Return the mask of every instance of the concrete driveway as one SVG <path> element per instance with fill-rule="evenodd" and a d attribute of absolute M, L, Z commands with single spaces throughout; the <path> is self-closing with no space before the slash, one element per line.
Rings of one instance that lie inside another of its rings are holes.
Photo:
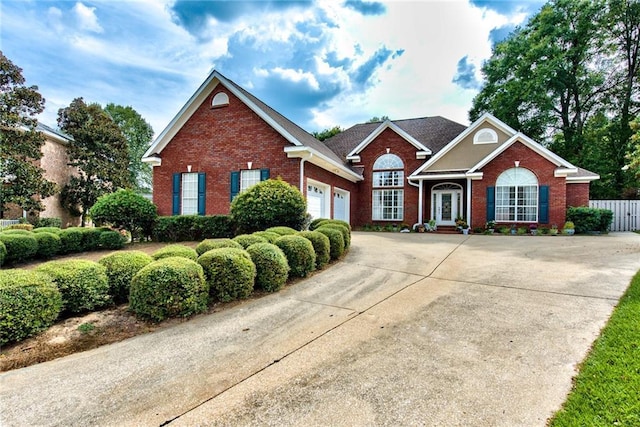
<path fill-rule="evenodd" d="M 273 295 L 207 316 L 200 316 L 176 327 L 50 362 L 0 375 L 0 426 L 45 425 L 76 426 L 97 425 L 313 425 L 350 426 L 379 425 L 542 426 L 565 399 L 577 364 L 583 359 L 640 264 L 640 235 L 616 232 L 605 236 L 474 236 L 418 234 L 354 233 L 351 251 L 343 262 Z"/>

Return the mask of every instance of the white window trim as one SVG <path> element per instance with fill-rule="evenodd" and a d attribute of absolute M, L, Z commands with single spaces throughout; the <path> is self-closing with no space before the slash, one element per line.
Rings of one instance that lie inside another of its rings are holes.
<path fill-rule="evenodd" d="M 261 178 L 261 169 L 246 169 L 244 170 L 240 170 L 240 185 L 239 192 L 242 192 L 254 185 L 260 182 Z M 254 176 L 251 180 L 247 179 L 245 180 L 243 177 L 248 172 L 252 172 L 252 176 L 257 174 L 257 181 Z M 246 180 L 250 184 L 248 185 L 244 185 Z"/>
<path fill-rule="evenodd" d="M 534 223 L 538 222 L 540 209 L 539 198 L 539 182 L 536 176 L 530 170 L 522 168 L 512 168 L 502 172 L 496 181 L 495 194 L 495 211 L 494 215 L 496 221 L 510 223 Z M 518 205 L 519 197 L 519 189 L 529 188 L 532 189 L 535 201 L 535 204 L 522 205 Z M 497 185 L 501 178 L 512 179 L 511 171 L 514 171 L 514 175 L 518 171 L 523 171 L 525 177 L 529 178 L 529 181 L 525 180 L 520 184 L 517 179 L 513 182 L 506 185 Z M 507 204 L 499 204 L 498 194 L 500 189 L 506 189 L 510 193 L 510 188 L 514 188 L 514 203 L 510 204 L 511 198 L 507 198 Z M 518 209 L 535 208 L 535 216 L 534 220 L 519 218 Z M 514 219 L 507 219 L 501 218 L 502 212 L 499 214 L 499 209 L 507 209 L 508 213 L 513 208 Z"/>
<path fill-rule="evenodd" d="M 181 200 L 180 199 L 181 204 L 180 209 L 182 215 L 197 215 L 199 211 L 198 208 L 198 173 L 182 173 L 181 180 L 181 190 L 180 194 Z M 185 206 L 189 204 L 184 201 L 191 201 L 191 202 L 195 201 L 195 211 L 185 211 Z M 187 198 L 184 190 L 191 190 L 191 188 L 188 188 L 187 184 L 194 185 L 193 192 L 193 196 L 189 194 Z M 188 178 L 192 178 L 190 182 L 186 182 Z"/>
<path fill-rule="evenodd" d="M 490 128 L 483 128 L 479 130 L 474 134 L 473 143 L 478 145 L 483 144 L 494 144 L 498 142 L 498 136 L 496 132 L 496 131 Z M 481 141 L 479 140 L 480 136 L 487 133 L 492 137 L 490 141 Z"/>
<path fill-rule="evenodd" d="M 400 188 L 385 188 L 383 189 L 372 189 L 372 221 L 404 221 L 404 189 Z M 392 192 L 396 192 L 400 194 L 401 202 L 399 205 L 390 206 L 387 208 L 394 209 L 396 216 L 389 218 L 384 218 L 384 211 L 385 207 L 382 203 L 379 208 L 380 209 L 376 209 L 376 202 L 379 197 L 376 196 L 379 192 L 384 200 L 384 193 L 390 193 Z"/>

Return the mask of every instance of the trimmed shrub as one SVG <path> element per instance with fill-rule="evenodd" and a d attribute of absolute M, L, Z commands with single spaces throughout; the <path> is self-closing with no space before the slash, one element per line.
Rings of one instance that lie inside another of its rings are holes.
<path fill-rule="evenodd" d="M 330 256 L 332 260 L 338 259 L 343 255 L 345 248 L 343 233 L 339 230 L 335 228 L 325 227 L 318 227 L 315 231 L 321 233 L 325 235 L 329 238 L 330 244 Z"/>
<path fill-rule="evenodd" d="M 323 222 L 321 226 L 321 227 L 338 229 L 342 233 L 344 242 L 344 246 L 345 250 L 349 248 L 350 244 L 350 237 L 351 237 L 350 233 L 350 229 L 343 225 L 338 223 L 332 222 Z"/>
<path fill-rule="evenodd" d="M 232 239 L 237 242 L 245 249 L 253 244 L 258 243 L 268 243 L 268 240 L 263 237 L 258 236 L 251 234 L 252 235 L 247 234 L 243 234 L 237 236 Z"/>
<path fill-rule="evenodd" d="M 128 302 L 129 296 L 131 282 L 136 273 L 144 267 L 154 261 L 152 257 L 140 251 L 127 251 L 110 254 L 104 257 L 97 262 L 105 267 L 109 285 L 109 292 L 116 303 Z"/>
<path fill-rule="evenodd" d="M 39 228 L 35 228 L 33 231 L 33 233 L 37 233 L 44 232 L 52 233 L 58 235 L 62 232 L 62 229 L 58 227 L 41 227 Z"/>
<path fill-rule="evenodd" d="M 334 219 L 320 218 L 315 220 L 314 220 L 309 227 L 309 229 L 313 231 L 323 225 L 328 224 L 337 224 L 345 226 L 349 231 L 351 231 L 351 227 L 349 223 L 345 221 Z"/>
<path fill-rule="evenodd" d="M 30 236 L 34 234 L 31 231 L 22 229 L 6 229 L 2 231 L 2 234 L 9 235 L 25 235 Z M 21 224 L 17 224 L 15 225 L 19 225 Z"/>
<path fill-rule="evenodd" d="M 46 232 L 33 233 L 38 245 L 36 256 L 42 259 L 48 259 L 54 256 L 59 253 L 61 246 L 61 240 L 58 234 Z"/>
<path fill-rule="evenodd" d="M 93 220 L 98 224 L 109 224 L 117 228 L 122 228 L 128 230 L 136 238 L 144 238 L 151 236 L 154 222 L 157 217 L 157 208 L 151 201 L 131 190 L 125 189 L 119 189 L 115 192 L 101 196 L 90 209 L 90 214 Z"/>
<path fill-rule="evenodd" d="M 60 260 L 48 262 L 39 266 L 36 270 L 51 275 L 62 295 L 64 312 L 79 313 L 96 309 L 103 307 L 111 303 L 108 280 L 105 267 L 95 262 L 86 260 Z"/>
<path fill-rule="evenodd" d="M 82 229 L 78 227 L 71 227 L 61 231 L 59 235 L 61 240 L 61 248 L 60 253 L 64 254 L 81 252 L 83 249 L 83 236 Z"/>
<path fill-rule="evenodd" d="M 306 202 L 303 196 L 297 188 L 280 179 L 268 179 L 252 186 L 235 197 L 231 204 L 231 215 L 240 233 L 250 233 L 281 225 L 300 230 L 305 222 L 306 216 Z"/>
<path fill-rule="evenodd" d="M 94 251 L 100 248 L 100 237 L 104 229 L 100 228 L 82 227 L 84 228 L 79 228 L 82 234 L 82 251 Z"/>
<path fill-rule="evenodd" d="M 26 261 L 32 259 L 36 256 L 38 248 L 38 244 L 36 239 L 30 231 L 28 235 L 0 233 L 0 242 L 4 243 L 7 253 L 5 261 L 12 264 Z"/>
<path fill-rule="evenodd" d="M 156 322 L 172 317 L 185 317 L 206 311 L 209 291 L 203 273 L 202 267 L 194 261 L 179 257 L 168 257 L 153 262 L 147 265 L 135 274 L 131 282 L 129 301 L 131 310 L 139 317 Z"/>
<path fill-rule="evenodd" d="M 20 223 L 16 224 L 8 225 L 7 229 L 10 230 L 19 230 L 32 231 L 34 227 L 32 224 L 26 223 Z"/>
<path fill-rule="evenodd" d="M 273 292 L 277 291 L 283 287 L 288 279 L 289 267 L 287 259 L 283 251 L 276 245 L 269 243 L 256 243 L 246 248 L 256 268 L 255 287 L 269 292 Z"/>
<path fill-rule="evenodd" d="M 206 239 L 201 242 L 197 245 L 195 250 L 199 256 L 210 250 L 215 249 L 226 247 L 241 249 L 243 248 L 241 244 L 231 239 L 227 238 L 222 238 L 218 239 Z"/>
<path fill-rule="evenodd" d="M 256 274 L 256 268 L 249 255 L 244 249 L 228 248 L 220 248 L 211 250 L 206 252 L 198 258 L 198 263 L 203 267 L 206 279 L 209 285 L 211 295 L 220 301 L 225 302 L 248 297 L 252 293 Z"/>
<path fill-rule="evenodd" d="M 275 243 L 284 253 L 288 261 L 290 269 L 290 276 L 295 277 L 306 277 L 308 273 L 315 269 L 316 255 L 312 243 L 307 239 L 298 235 L 286 235 L 278 239 Z"/>
<path fill-rule="evenodd" d="M 270 243 L 274 243 L 281 235 L 277 233 L 266 231 L 258 231 L 251 234 L 264 238 Z"/>
<path fill-rule="evenodd" d="M 60 218 L 51 217 L 41 218 L 43 217 L 36 219 L 35 224 L 34 224 L 36 228 L 46 228 L 50 227 L 57 228 L 61 228 L 62 226 L 62 219 Z"/>
<path fill-rule="evenodd" d="M 230 215 L 224 215 L 203 216 L 193 215 L 179 215 L 177 216 L 163 216 L 156 219 L 152 234 L 154 240 L 164 242 L 193 241 L 198 241 L 210 238 L 229 238 L 233 236 L 233 231 L 234 227 Z"/>
<path fill-rule="evenodd" d="M 611 210 L 585 207 L 570 207 L 567 211 L 566 220 L 575 223 L 575 233 L 584 233 L 596 231 L 599 232 L 609 232 L 613 218 L 613 213 Z"/>
<path fill-rule="evenodd" d="M 298 234 L 307 239 L 312 243 L 316 256 L 316 264 L 315 262 L 316 269 L 322 269 L 330 260 L 330 243 L 329 238 L 325 235 L 319 232 L 315 231 L 303 231 Z"/>
<path fill-rule="evenodd" d="M 152 258 L 155 260 L 171 257 L 180 257 L 196 261 L 195 260 L 199 257 L 198 256 L 197 252 L 193 249 L 184 245 L 178 244 L 171 244 L 173 245 L 168 245 L 152 254 Z"/>
<path fill-rule="evenodd" d="M 298 233 L 298 231 L 290 227 L 284 226 L 276 226 L 266 229 L 265 231 L 277 234 L 280 236 L 289 235 L 294 235 Z"/>
<path fill-rule="evenodd" d="M 308 227 L 310 231 L 312 231 L 316 229 L 320 226 L 320 223 L 327 220 L 327 218 L 316 218 L 310 222 L 309 227 Z"/>
<path fill-rule="evenodd" d="M 126 239 L 120 232 L 112 230 L 101 232 L 99 238 L 99 244 L 100 248 L 105 249 L 113 250 L 122 249 L 125 245 Z"/>
<path fill-rule="evenodd" d="M 7 256 L 7 250 L 5 245 L 0 239 L 0 266 L 2 266 Z"/>
<path fill-rule="evenodd" d="M 17 342 L 33 335 L 49 327 L 59 315 L 62 305 L 62 299 L 61 294 L 51 277 L 44 273 L 28 270 L 11 269 L 0 271 L 0 346 L 10 342 Z"/>

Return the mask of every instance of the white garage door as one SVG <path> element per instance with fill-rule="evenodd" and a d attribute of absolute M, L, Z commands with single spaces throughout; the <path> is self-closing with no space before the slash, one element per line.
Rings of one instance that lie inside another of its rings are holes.
<path fill-rule="evenodd" d="M 349 193 L 345 191 L 338 190 L 334 190 L 333 194 L 334 206 L 334 219 L 337 219 L 349 222 Z"/>
<path fill-rule="evenodd" d="M 325 190 L 322 186 L 310 184 L 307 187 L 307 208 L 308 212 L 314 219 L 319 218 L 327 218 L 326 211 L 325 194 Z"/>

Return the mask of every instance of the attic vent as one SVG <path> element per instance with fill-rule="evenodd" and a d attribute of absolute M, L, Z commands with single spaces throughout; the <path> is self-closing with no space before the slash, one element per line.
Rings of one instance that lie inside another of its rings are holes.
<path fill-rule="evenodd" d="M 229 105 L 229 98 L 227 94 L 223 92 L 218 92 L 213 98 L 212 102 L 212 106 L 213 108 L 217 108 L 224 107 Z"/>
<path fill-rule="evenodd" d="M 476 132 L 474 136 L 474 144 L 490 144 L 498 142 L 498 137 L 496 132 L 493 129 L 485 128 Z"/>

